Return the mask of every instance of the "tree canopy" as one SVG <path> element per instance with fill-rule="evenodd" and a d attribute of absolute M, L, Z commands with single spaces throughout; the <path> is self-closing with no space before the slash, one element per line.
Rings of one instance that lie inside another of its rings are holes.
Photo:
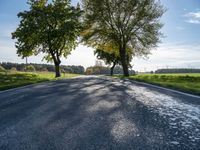
<path fill-rule="evenodd" d="M 12 38 L 17 40 L 16 42 L 17 54 L 23 58 L 29 56 L 33 55 L 37 55 L 41 53 L 45 54 L 44 59 L 48 61 L 53 61 L 55 65 L 56 77 L 60 77 L 60 69 L 61 57 L 67 57 L 70 53 L 77 45 L 77 38 L 80 32 L 81 28 L 80 17 L 82 13 L 79 7 L 74 7 L 70 5 L 70 0 L 54 0 L 50 1 L 46 0 L 29 0 L 28 3 L 30 6 L 30 11 L 19 12 L 18 16 L 21 20 L 19 26 L 16 30 L 12 35 Z"/>
<path fill-rule="evenodd" d="M 151 49 L 156 47 L 161 35 L 162 35 L 160 31 L 162 25 L 159 20 L 165 11 L 159 1 L 155 0 L 100 0 L 82 0 L 83 4 L 84 13 L 84 21 L 85 27 L 82 33 L 82 40 L 86 44 L 95 48 L 98 48 L 99 45 L 103 46 L 109 44 L 107 43 L 112 43 L 119 54 L 121 63 L 124 71 L 124 75 L 129 76 L 128 67 L 132 59 L 130 55 L 135 56 L 145 56 L 149 54 Z"/>
<path fill-rule="evenodd" d="M 120 60 L 119 55 L 113 52 L 108 52 L 103 50 L 97 49 L 96 49 L 94 53 L 97 57 L 97 58 L 102 60 L 108 65 L 112 65 L 110 74 L 112 77 L 114 68 L 118 63 L 119 65 Z"/>

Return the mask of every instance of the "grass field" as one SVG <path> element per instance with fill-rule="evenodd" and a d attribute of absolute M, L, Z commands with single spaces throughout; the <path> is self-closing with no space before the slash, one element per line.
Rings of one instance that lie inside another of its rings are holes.
<path fill-rule="evenodd" d="M 6 72 L 0 72 L 0 90 L 4 90 L 13 88 L 27 85 L 32 84 L 48 81 L 61 79 L 75 77 L 80 75 L 74 74 L 67 74 L 63 75 L 63 77 L 55 79 L 55 75 L 54 73 L 40 72 L 35 73 L 15 72 L 10 72 L 4 73 Z"/>
<path fill-rule="evenodd" d="M 189 93 L 194 94 L 200 95 L 200 74 L 142 74 L 138 75 L 130 76 L 129 79 L 140 81 L 157 85 L 165 87 L 167 87 L 178 90 Z M 122 77 L 121 75 L 120 77 Z"/>

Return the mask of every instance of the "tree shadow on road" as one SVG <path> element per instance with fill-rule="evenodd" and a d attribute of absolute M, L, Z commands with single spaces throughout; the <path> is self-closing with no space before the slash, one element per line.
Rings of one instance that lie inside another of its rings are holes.
<path fill-rule="evenodd" d="M 31 136 L 31 142 L 33 145 L 37 145 L 37 149 L 85 149 L 89 150 L 98 149 L 160 149 L 175 149 L 179 148 L 186 149 L 192 149 L 185 144 L 171 145 L 169 143 L 173 134 L 169 127 L 169 123 L 157 112 L 137 100 L 137 97 L 130 97 L 128 92 L 129 88 L 127 84 L 106 78 L 76 78 L 78 79 L 73 79 L 49 83 L 48 86 L 43 86 L 43 88 L 36 86 L 26 92 L 30 95 L 29 100 L 18 103 L 19 107 L 13 107 L 15 112 L 20 111 L 20 114 L 28 114 L 26 115 L 21 115 L 21 118 L 14 118 L 16 125 L 19 122 L 24 124 L 23 132 L 12 136 L 16 138 L 19 135 L 24 137 Z M 11 112 L 6 114 L 3 119 L 5 120 L 4 122 L 7 126 L 11 126 L 10 121 L 4 119 L 15 115 Z M 16 148 L 17 149 L 23 148 L 23 144 Z M 20 126 L 17 126 L 18 130 L 20 131 Z M 0 124 L 2 126 L 2 121 L 1 119 Z M 29 143 L 24 143 L 25 145 Z"/>

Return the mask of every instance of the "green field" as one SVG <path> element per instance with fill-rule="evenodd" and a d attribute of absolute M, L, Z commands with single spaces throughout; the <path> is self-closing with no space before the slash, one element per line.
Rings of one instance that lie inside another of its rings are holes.
<path fill-rule="evenodd" d="M 200 74 L 138 74 L 140 75 L 136 75 L 128 77 L 128 78 L 133 80 L 140 81 L 157 85 L 174 89 L 189 93 L 194 94 L 200 95 Z M 120 77 L 122 77 L 121 75 Z"/>
<path fill-rule="evenodd" d="M 19 72 L 0 72 L 0 90 L 4 90 L 13 88 L 27 85 L 32 84 L 48 81 L 55 80 L 57 80 L 61 79 L 75 77 L 80 75 L 74 74 L 66 74 L 61 77 L 62 78 L 57 78 L 55 79 L 55 75 L 54 73 L 40 72 L 35 73 Z"/>

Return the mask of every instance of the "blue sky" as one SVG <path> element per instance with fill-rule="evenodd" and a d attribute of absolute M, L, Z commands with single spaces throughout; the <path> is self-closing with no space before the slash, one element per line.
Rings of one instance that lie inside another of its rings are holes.
<path fill-rule="evenodd" d="M 167 11 L 161 19 L 164 24 L 162 31 L 165 37 L 162 40 L 162 42 L 156 50 L 152 50 L 152 55 L 149 56 L 149 59 L 135 58 L 132 63 L 133 69 L 141 71 L 154 70 L 161 68 L 171 67 L 175 68 L 182 67 L 196 68 L 200 68 L 200 0 L 161 0 L 161 2 L 167 10 Z M 14 45 L 14 42 L 11 38 L 11 34 L 16 28 L 19 23 L 19 19 L 17 17 L 17 13 L 21 11 L 26 10 L 29 8 L 25 0 L 0 0 L 0 62 L 8 61 L 21 63 L 25 61 L 20 58 L 16 56 L 16 49 Z M 82 65 L 86 67 L 94 65 L 96 59 L 93 54 L 93 49 L 80 45 L 77 49 L 73 51 L 71 55 L 67 59 L 63 59 L 62 64 L 67 65 Z M 42 54 L 37 57 L 33 57 L 29 58 L 29 62 L 41 63 L 42 58 Z M 76 4 L 78 0 L 73 0 L 72 3 Z"/>

